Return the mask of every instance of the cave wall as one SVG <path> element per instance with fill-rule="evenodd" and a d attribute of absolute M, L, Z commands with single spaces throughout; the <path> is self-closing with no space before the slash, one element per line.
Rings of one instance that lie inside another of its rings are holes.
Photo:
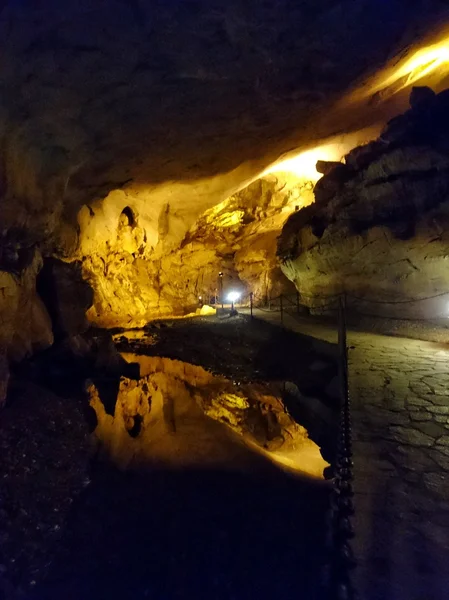
<path fill-rule="evenodd" d="M 22 227 L 32 231 L 47 246 L 70 256 L 76 243 L 76 216 L 81 206 L 105 198 L 111 190 L 133 189 L 133 193 L 146 194 L 154 201 L 155 188 L 178 182 L 201 189 L 214 177 L 224 178 L 216 190 L 215 204 L 232 194 L 245 178 L 251 180 L 282 153 L 347 129 L 355 110 L 332 121 L 330 108 L 351 88 L 444 21 L 446 8 L 438 0 L 374 2 L 370 0 L 347 2 L 340 0 L 282 0 L 270 3 L 234 0 L 192 0 L 181 2 L 102 0 L 76 0 L 37 2 L 6 2 L 0 10 L 0 61 L 1 83 L 0 106 L 0 220 L 5 227 Z M 162 206 L 156 202 L 152 213 L 156 220 Z M 244 165 L 245 177 L 238 171 Z"/>
<path fill-rule="evenodd" d="M 376 91 L 376 98 L 361 96 L 348 111 L 344 100 L 349 89 L 356 89 L 386 64 L 406 53 L 447 20 L 447 8 L 438 0 L 343 1 L 287 0 L 270 3 L 234 0 L 191 0 L 184 2 L 101 0 L 0 2 L 0 253 L 53 257 L 70 262 L 78 260 L 97 291 L 89 318 L 99 324 L 143 322 L 151 308 L 160 314 L 171 312 L 187 295 L 193 303 L 200 289 L 208 289 L 222 260 L 210 246 L 204 256 L 193 240 L 180 250 L 180 245 L 202 213 L 241 191 L 284 153 L 312 148 L 330 136 L 363 128 L 380 122 L 405 98 L 400 87 L 389 85 L 387 95 Z M 3 292 L 0 309 L 5 327 L 0 339 L 0 356 L 21 356 L 50 342 L 49 316 L 35 292 L 38 266 L 27 268 L 10 256 L 0 267 Z M 248 223 L 249 249 L 242 240 L 222 243 L 233 257 L 228 268 L 237 278 L 264 292 L 258 273 L 278 225 L 269 225 L 263 234 Z M 123 209 L 128 205 L 138 218 L 131 233 L 119 239 L 116 227 Z M 273 285 L 274 267 L 268 266 L 266 288 Z M 197 282 L 200 265 L 204 276 Z M 439 72 L 439 83 L 447 75 Z"/>
<path fill-rule="evenodd" d="M 159 218 L 157 236 L 150 238 L 153 231 L 151 222 L 130 207 L 121 208 L 126 200 L 125 194 L 114 194 L 115 206 L 108 221 L 110 238 L 105 240 L 104 212 L 97 216 L 85 208 L 80 216 L 82 248 L 85 235 L 90 252 L 82 258 L 84 276 L 94 288 L 94 303 L 87 316 L 94 323 L 104 326 L 138 326 L 155 317 L 182 314 L 196 309 L 200 298 L 206 304 L 219 292 L 218 273 L 223 271 L 223 292 L 235 287 L 243 292 L 252 290 L 260 299 L 270 293 L 275 295 L 290 284 L 280 271 L 276 256 L 276 239 L 286 218 L 298 207 L 306 205 L 312 201 L 312 184 L 285 174 L 276 174 L 261 179 L 200 215 L 182 239 L 173 247 L 169 219 Z M 100 237 L 96 240 L 94 223 L 99 218 Z"/>
<path fill-rule="evenodd" d="M 34 248 L 24 248 L 13 245 L 11 240 L 3 246 L 0 256 L 0 407 L 6 399 L 10 362 L 16 362 L 30 355 L 34 352 L 45 349 L 53 343 L 53 335 L 51 321 L 44 304 L 36 291 L 36 277 L 43 264 L 42 257 L 38 249 Z"/>
<path fill-rule="evenodd" d="M 330 166 L 330 171 L 317 184 L 314 191 L 316 203 L 293 215 L 285 225 L 277 247 L 283 271 L 301 293 L 304 303 L 317 308 L 329 304 L 328 295 L 348 292 L 349 305 L 365 313 L 414 318 L 447 317 L 449 296 L 420 300 L 449 292 L 449 118 L 449 92 L 436 95 L 426 88 L 412 91 L 410 110 L 390 121 L 377 141 L 355 149 L 346 156 L 345 165 Z"/>

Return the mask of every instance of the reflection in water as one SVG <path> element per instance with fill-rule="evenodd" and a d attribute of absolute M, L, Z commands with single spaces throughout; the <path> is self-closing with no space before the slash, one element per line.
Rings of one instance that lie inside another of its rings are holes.
<path fill-rule="evenodd" d="M 276 384 L 255 383 L 238 385 L 222 376 L 215 376 L 198 366 L 179 361 L 157 357 L 125 355 L 126 360 L 140 363 L 142 378 L 138 381 L 122 378 L 113 413 L 107 413 L 98 387 L 91 383 L 88 388 L 90 403 L 97 415 L 98 423 L 95 433 L 103 453 L 121 468 L 145 468 L 149 466 L 180 467 L 221 467 L 236 471 L 266 468 L 269 463 L 322 479 L 325 463 L 318 446 L 308 436 L 306 429 L 294 421 L 286 411 Z"/>

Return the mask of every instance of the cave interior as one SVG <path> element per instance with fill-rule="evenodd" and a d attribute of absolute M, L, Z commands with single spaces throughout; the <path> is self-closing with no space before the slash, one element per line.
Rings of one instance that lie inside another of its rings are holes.
<path fill-rule="evenodd" d="M 72 598 L 233 599 L 267 598 L 282 592 L 286 598 L 353 598 L 357 587 L 367 600 L 444 599 L 449 585 L 449 468 L 449 333 L 449 10 L 439 0 L 280 0 L 273 2 L 258 0 L 2 0 L 0 4 L 0 477 L 0 599 L 8 600 Z M 356 576 L 347 579 L 343 567 L 326 580 L 328 514 L 339 467 L 342 433 L 341 361 L 337 339 L 344 314 L 348 330 L 349 388 L 353 403 Z M 413 555 L 414 569 L 397 557 Z"/>

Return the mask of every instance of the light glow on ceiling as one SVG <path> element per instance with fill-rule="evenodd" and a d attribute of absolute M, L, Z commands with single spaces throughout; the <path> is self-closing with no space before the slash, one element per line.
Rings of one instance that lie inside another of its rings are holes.
<path fill-rule="evenodd" d="M 438 72 L 445 74 L 449 71 L 449 38 L 445 39 L 436 44 L 421 49 L 414 53 L 412 57 L 406 60 L 389 75 L 383 78 L 378 82 L 373 91 L 379 91 L 385 88 L 394 87 L 394 94 L 405 88 L 410 87 L 433 73 Z"/>
<path fill-rule="evenodd" d="M 269 174 L 281 172 L 290 173 L 299 178 L 306 181 L 317 182 L 323 175 L 316 170 L 316 165 L 318 161 L 334 161 L 341 162 L 346 154 L 355 147 L 368 142 L 376 138 L 380 132 L 380 127 L 375 126 L 355 132 L 349 134 L 345 134 L 328 139 L 325 143 L 311 149 L 303 151 L 295 155 L 291 153 L 286 157 L 279 160 L 271 165 L 262 173 L 261 177 Z"/>

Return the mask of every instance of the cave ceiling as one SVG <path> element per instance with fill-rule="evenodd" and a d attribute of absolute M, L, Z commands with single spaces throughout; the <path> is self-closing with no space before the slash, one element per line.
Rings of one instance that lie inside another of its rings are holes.
<path fill-rule="evenodd" d="M 65 0 L 19 0 L 0 3 L 0 83 L 1 217 L 5 224 L 31 224 L 46 211 L 53 214 L 42 221 L 42 228 L 51 231 L 62 215 L 75 214 L 79 207 L 105 197 L 112 190 L 170 190 L 180 205 L 195 201 L 203 211 L 209 206 L 212 195 L 218 201 L 249 181 L 285 152 L 311 146 L 334 135 L 374 126 L 406 105 L 406 79 L 390 79 L 376 88 L 376 74 L 403 62 L 422 44 L 444 38 L 444 25 L 448 20 L 446 3 L 435 0 L 245 0 Z M 446 82 L 440 68 L 435 85 L 442 87 Z M 432 78 L 432 70 L 421 68 L 422 74 Z"/>

